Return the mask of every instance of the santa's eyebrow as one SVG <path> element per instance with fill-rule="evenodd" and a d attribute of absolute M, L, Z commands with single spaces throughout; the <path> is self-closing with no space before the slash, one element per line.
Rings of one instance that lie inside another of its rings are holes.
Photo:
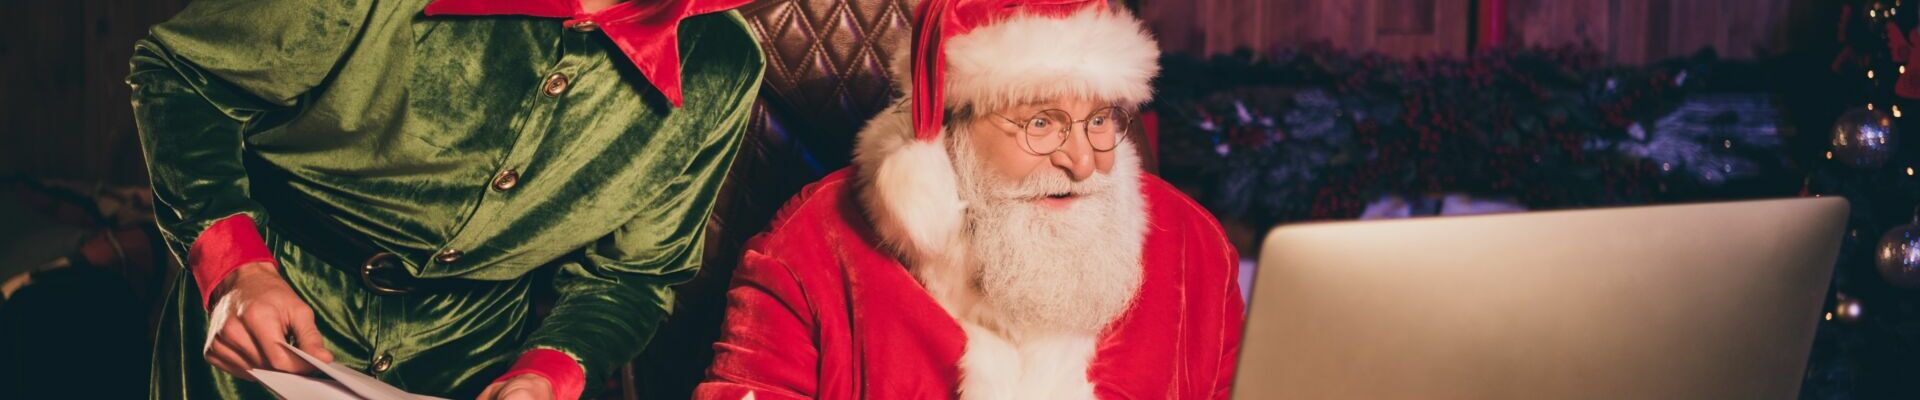
<path fill-rule="evenodd" d="M 1029 102 L 1017 103 L 1005 108 L 1008 111 L 1036 111 L 1034 112 L 1051 108 L 1048 102 L 1036 101 L 1027 101 Z"/>

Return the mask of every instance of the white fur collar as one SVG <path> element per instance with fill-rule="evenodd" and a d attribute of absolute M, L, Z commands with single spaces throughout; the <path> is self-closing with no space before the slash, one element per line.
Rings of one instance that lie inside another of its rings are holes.
<path fill-rule="evenodd" d="M 1017 342 L 975 323 L 960 321 L 969 341 L 960 363 L 963 374 L 959 389 L 959 398 L 965 400 L 999 400 L 1022 399 L 1047 400 L 1090 400 L 1094 398 L 1093 385 L 1087 378 L 1087 371 L 1095 354 L 1097 338 L 1094 334 L 1063 334 L 1025 338 Z"/>

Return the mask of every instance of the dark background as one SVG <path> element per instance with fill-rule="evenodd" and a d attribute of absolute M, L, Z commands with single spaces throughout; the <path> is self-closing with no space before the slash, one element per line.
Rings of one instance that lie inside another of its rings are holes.
<path fill-rule="evenodd" d="M 1857 171 L 1819 164 L 1823 132 L 1843 109 L 1889 95 L 1850 74 L 1843 77 L 1827 67 L 1844 45 L 1836 39 L 1843 4 L 1864 7 L 1870 0 L 1123 0 L 1147 21 L 1169 55 L 1195 60 L 1232 54 L 1257 58 L 1275 50 L 1321 45 L 1356 53 L 1378 53 L 1397 58 L 1462 57 L 1493 45 L 1591 47 L 1610 63 L 1638 67 L 1712 50 L 1722 62 L 1755 63 L 1771 73 L 1753 77 L 1778 96 L 1787 129 L 1801 131 L 1782 157 L 1797 163 L 1791 173 L 1764 177 L 1766 194 L 1787 195 L 1805 179 L 1815 192 L 1845 195 L 1855 202 L 1855 222 L 1835 285 L 1867 300 L 1868 316 L 1858 322 L 1825 321 L 1815 348 L 1802 398 L 1920 398 L 1920 357 L 1915 291 L 1880 283 L 1867 253 L 1882 231 L 1907 222 L 1920 195 L 1920 179 L 1884 173 L 1920 163 L 1920 140 L 1909 140 L 1883 171 Z M 0 228 L 23 222 L 6 208 L 22 209 L 49 224 L 75 227 L 78 244 L 61 250 L 65 264 L 99 268 L 70 268 L 37 276 L 35 283 L 0 306 L 0 398 L 128 398 L 144 391 L 149 321 L 156 286 L 169 274 L 171 257 L 155 250 L 152 223 L 139 216 L 152 202 L 139 191 L 149 185 L 124 81 L 133 44 L 152 25 L 180 10 L 189 0 L 0 0 L 0 105 L 0 201 Z M 1223 217 L 1247 254 L 1260 231 Z M 0 231 L 0 261 L 11 261 L 24 245 Z M 1912 28 L 1920 8 L 1906 3 L 1897 22 Z M 6 392 L 26 384 L 75 390 L 40 393 Z M 99 374 L 83 377 L 67 372 L 91 369 Z"/>
<path fill-rule="evenodd" d="M 1498 3 L 1507 41 L 1526 45 L 1593 44 L 1615 61 L 1632 64 L 1685 55 L 1709 46 L 1730 60 L 1782 54 L 1798 45 L 1831 47 L 1835 8 L 1824 1 L 1796 0 L 1508 0 L 1491 2 L 1460 0 L 1132 0 L 1169 53 L 1208 55 L 1228 53 L 1241 48 L 1261 49 L 1320 42 L 1355 51 L 1376 51 L 1395 56 L 1454 55 L 1466 52 L 1477 38 L 1475 9 Z M 133 41 L 144 36 L 146 28 L 184 7 L 186 0 L 3 0 L 0 27 L 0 123 L 0 175 L 145 186 L 147 180 L 124 82 Z"/>

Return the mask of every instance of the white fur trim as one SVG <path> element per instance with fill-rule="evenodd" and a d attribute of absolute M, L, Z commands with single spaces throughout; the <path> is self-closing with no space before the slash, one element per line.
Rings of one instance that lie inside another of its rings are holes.
<path fill-rule="evenodd" d="M 963 400 L 1091 400 L 1095 398 L 1093 384 L 1087 379 L 1087 372 L 1097 347 L 1097 337 L 1092 334 L 1057 334 L 1026 338 L 1016 342 L 974 323 L 962 321 L 962 327 L 968 340 L 960 365 L 962 373 L 958 397 Z"/>
<path fill-rule="evenodd" d="M 929 259 L 940 255 L 958 235 L 964 224 L 965 204 L 959 197 L 959 190 L 950 155 L 942 141 L 914 141 L 910 114 L 905 101 L 897 102 L 868 123 L 856 140 L 855 159 L 861 185 L 860 196 L 867 213 L 882 240 L 913 260 Z"/>
<path fill-rule="evenodd" d="M 1159 71 L 1158 58 L 1160 54 L 1156 42 L 1129 13 L 1118 9 L 1104 12 L 1090 9 L 1064 18 L 1018 15 L 949 39 L 944 45 L 946 61 L 945 95 L 948 106 L 970 106 L 983 110 L 994 110 L 1031 101 L 1070 97 L 1112 101 L 1130 105 L 1145 103 L 1152 95 L 1150 81 Z"/>
<path fill-rule="evenodd" d="M 967 339 L 962 357 L 959 361 L 961 375 L 958 390 L 962 400 L 982 399 L 1015 399 L 1020 392 L 1020 355 L 1014 344 L 990 330 L 972 322 L 961 320 L 961 325 Z"/>

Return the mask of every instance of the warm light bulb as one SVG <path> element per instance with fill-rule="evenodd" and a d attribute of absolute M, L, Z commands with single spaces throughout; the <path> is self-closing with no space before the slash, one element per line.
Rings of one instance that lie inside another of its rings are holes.
<path fill-rule="evenodd" d="M 1827 312 L 1826 314 L 1825 312 L 1825 320 L 1832 320 L 1832 314 L 1831 312 Z"/>
<path fill-rule="evenodd" d="M 1878 17 L 1877 12 L 1877 10 L 1870 10 L 1869 13 L 1870 18 L 1876 18 Z"/>
<path fill-rule="evenodd" d="M 1902 113 L 1900 109 L 1896 104 L 1891 107 L 1892 117 L 1898 118 L 1902 116 Z"/>
<path fill-rule="evenodd" d="M 1829 151 L 1825 153 L 1825 158 L 1831 160 L 1829 159 L 1833 159 L 1834 156 L 1832 151 Z"/>
<path fill-rule="evenodd" d="M 1869 110 L 1873 110 L 1874 108 L 1872 103 L 1868 103 L 1866 106 L 1866 109 Z"/>

